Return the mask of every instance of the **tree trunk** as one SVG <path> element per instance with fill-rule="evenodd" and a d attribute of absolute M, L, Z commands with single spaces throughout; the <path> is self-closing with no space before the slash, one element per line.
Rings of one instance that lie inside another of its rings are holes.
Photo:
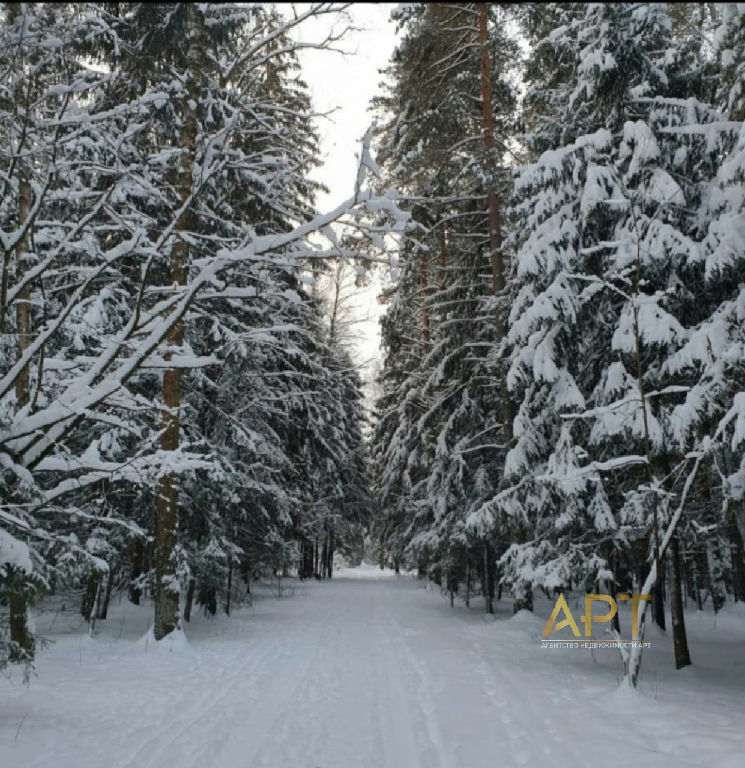
<path fill-rule="evenodd" d="M 481 88 L 482 132 L 486 158 L 487 200 L 487 226 L 488 230 L 492 285 L 492 295 L 497 298 L 506 286 L 505 267 L 502 251 L 502 239 L 500 202 L 496 187 L 497 166 L 495 154 L 495 133 L 492 98 L 492 64 L 488 42 L 488 4 L 477 4 L 480 83 Z M 507 388 L 506 375 L 501 375 L 500 380 L 500 390 L 503 438 L 506 446 L 512 439 L 512 400 Z M 507 331 L 505 313 L 499 308 L 496 312 L 496 341 L 498 345 L 504 340 Z"/>
<path fill-rule="evenodd" d="M 612 549 L 608 559 L 610 564 L 612 576 L 608 585 L 608 591 L 611 597 L 617 602 L 616 599 L 617 595 L 616 582 L 615 551 Z M 618 612 L 617 610 L 611 622 L 613 629 L 620 635 L 621 630 Z"/>
<path fill-rule="evenodd" d="M 697 610 L 703 611 L 705 591 L 708 589 L 708 567 L 706 557 L 699 546 L 694 553 L 694 565 L 696 589 L 696 594 Z"/>
<path fill-rule="evenodd" d="M 164 637 L 179 626 L 179 588 L 175 562 L 173 557 L 177 539 L 178 512 L 177 503 L 177 491 L 175 474 L 168 474 L 158 481 L 158 498 L 156 510 L 154 563 L 155 567 L 155 615 L 154 632 L 156 640 Z M 173 427 L 165 431 L 161 446 L 162 450 L 174 450 L 178 446 L 166 439 L 169 431 L 173 431 Z M 173 415 L 177 430 L 178 416 Z M 171 388 L 170 395 L 177 396 Z"/>
<path fill-rule="evenodd" d="M 10 660 L 14 662 L 22 662 L 34 660 L 34 637 L 28 632 L 27 615 L 27 602 L 22 592 L 18 591 L 9 595 L 10 627 L 10 637 L 12 644 L 10 655 Z"/>
<path fill-rule="evenodd" d="M 333 574 L 333 562 L 335 543 L 335 534 L 333 522 L 329 534 L 329 545 L 327 555 L 327 569 L 326 574 L 329 579 L 331 579 Z"/>
<path fill-rule="evenodd" d="M 657 565 L 665 553 L 667 547 L 676 534 L 676 529 L 682 517 L 688 495 L 694 482 L 701 463 L 700 456 L 695 462 L 683 485 L 679 503 L 668 524 L 664 536 L 656 553 L 655 560 L 643 585 L 639 591 L 643 594 L 649 594 L 658 580 Z M 637 643 L 631 647 L 628 659 L 626 678 L 631 687 L 637 688 L 641 668 L 642 652 L 648 603 L 644 602 L 640 609 Z"/>
<path fill-rule="evenodd" d="M 143 541 L 138 537 L 133 544 L 131 554 L 131 563 L 129 593 L 129 599 L 134 605 L 139 605 L 142 592 L 141 588 L 136 585 L 139 578 L 145 570 L 145 554 Z"/>
<path fill-rule="evenodd" d="M 209 615 L 214 616 L 217 612 L 218 605 L 217 596 L 217 590 L 213 584 L 205 584 L 204 582 L 200 582 L 200 587 L 198 595 L 198 603 L 203 606 L 205 615 Z"/>
<path fill-rule="evenodd" d="M 16 318 L 18 338 L 17 347 L 18 358 L 22 357 L 31 342 L 31 294 L 30 287 L 28 286 L 19 292 L 16 301 Z M 21 371 L 15 381 L 15 389 L 17 406 L 18 410 L 23 409 L 30 401 L 30 375 L 29 368 L 27 364 Z M 21 172 L 19 176 L 19 223 L 25 222 L 31 212 L 31 188 L 25 173 Z M 27 233 L 18 244 L 17 253 L 17 266 L 19 279 L 23 276 L 26 270 L 26 261 L 29 248 L 29 239 Z"/>
<path fill-rule="evenodd" d="M 329 541 L 328 532 L 324 524 L 324 535 L 321 555 L 320 562 L 320 574 L 319 578 L 325 578 L 327 570 L 328 545 Z"/>
<path fill-rule="evenodd" d="M 678 536 L 674 535 L 671 541 L 671 549 L 673 570 L 672 579 L 671 609 L 672 615 L 674 652 L 676 669 L 690 665 L 691 661 L 688 648 L 681 591 L 681 569 Z"/>
<path fill-rule="evenodd" d="M 228 561 L 228 567 L 227 590 L 227 594 L 226 598 L 225 611 L 226 615 L 230 616 L 231 604 L 232 580 L 233 567 L 232 564 L 232 558 L 229 554 Z"/>
<path fill-rule="evenodd" d="M 733 585 L 735 601 L 745 602 L 745 558 L 743 552 L 743 545 L 737 524 L 733 519 L 728 526 L 728 533 L 731 544 L 730 545 L 733 579 Z"/>
<path fill-rule="evenodd" d="M 664 565 L 664 560 L 660 559 L 660 568 L 658 577 L 653 588 L 652 597 L 653 618 L 658 627 L 666 632 L 666 625 L 664 603 L 665 588 L 663 571 Z"/>
<path fill-rule="evenodd" d="M 248 558 L 243 558 L 241 562 L 241 575 L 245 583 L 247 591 L 247 594 L 251 594 L 250 585 L 250 564 Z"/>
<path fill-rule="evenodd" d="M 484 542 L 484 582 L 483 586 L 485 602 L 485 611 L 490 614 L 494 613 L 493 599 L 494 593 L 492 558 L 491 548 L 487 539 Z"/>
<path fill-rule="evenodd" d="M 182 123 L 180 142 L 182 152 L 179 171 L 178 184 L 181 206 L 185 207 L 176 230 L 177 240 L 172 249 L 170 277 L 170 285 L 185 286 L 187 281 L 189 245 L 184 235 L 194 229 L 195 219 L 193 206 L 189 202 L 192 186 L 192 171 L 195 159 L 197 126 L 194 106 L 199 100 L 199 83 L 202 73 L 201 59 L 203 52 L 201 29 L 203 19 L 197 4 L 187 3 L 185 7 L 186 17 L 186 33 L 188 41 L 187 64 L 189 72 L 181 111 Z M 178 503 L 178 473 L 168 472 L 160 477 L 157 483 L 154 553 L 155 577 L 155 610 L 154 633 L 157 641 L 179 627 L 179 586 L 174 552 L 178 539 L 179 508 Z M 161 447 L 164 452 L 176 451 L 179 445 L 181 386 L 181 368 L 175 367 L 164 370 L 162 386 L 163 413 Z M 184 336 L 184 323 L 180 320 L 172 327 L 166 338 L 167 349 L 163 358 L 170 360 L 174 349 L 182 347 Z"/>
<path fill-rule="evenodd" d="M 720 554 L 719 547 L 715 551 L 713 541 L 709 539 L 706 545 L 706 558 L 707 580 L 712 601 L 713 608 L 716 614 L 723 607 L 726 600 L 726 589 L 722 583 L 721 575 L 719 570 L 716 566 Z"/>
<path fill-rule="evenodd" d="M 191 615 L 195 591 L 196 585 L 196 580 L 194 577 L 190 577 L 188 583 L 184 611 L 184 617 L 185 621 L 190 622 Z"/>
<path fill-rule="evenodd" d="M 100 573 L 95 570 L 91 570 L 88 577 L 84 594 L 81 603 L 81 614 L 86 622 L 90 622 L 94 615 L 94 607 L 96 603 L 96 599 L 99 588 L 100 580 Z"/>
<path fill-rule="evenodd" d="M 16 646 L 25 660 L 33 660 L 34 650 L 34 642 L 27 625 L 27 599 L 19 577 L 19 590 L 10 596 L 11 613 L 10 632 L 10 639 Z M 17 353 L 19 359 L 23 356 L 31 341 L 31 296 L 30 285 L 19 291 L 16 299 Z M 31 183 L 21 160 L 18 178 L 18 227 L 24 226 L 31 213 L 32 196 Z M 20 410 L 27 406 L 30 400 L 30 383 L 29 366 L 25 365 L 15 380 L 16 409 Z M 19 279 L 25 274 L 30 241 L 28 228 L 16 247 L 16 257 L 17 271 Z M 10 12 L 12 18 L 18 11 L 12 8 Z M 19 107 L 24 103 L 25 99 L 18 102 Z"/>
<path fill-rule="evenodd" d="M 98 603 L 98 609 L 96 618 L 100 620 L 106 620 L 112 591 L 113 587 L 114 575 L 113 569 L 109 568 L 108 574 L 106 579 L 103 597 L 100 597 Z"/>
<path fill-rule="evenodd" d="M 426 254 L 423 250 L 420 256 L 419 272 L 421 301 L 420 308 L 420 316 L 422 340 L 425 348 L 428 348 L 430 343 L 430 333 L 429 312 L 427 304 L 428 292 L 428 274 L 426 258 Z"/>
<path fill-rule="evenodd" d="M 733 499 L 731 498 L 727 500 L 726 507 L 728 522 L 732 522 L 736 528 L 739 534 L 740 548 L 745 546 L 745 499 Z M 737 468 L 738 464 L 729 449 L 725 448 L 723 455 L 724 469 L 727 474 L 733 473 Z M 734 541 L 732 533 L 729 533 L 730 539 Z"/>
<path fill-rule="evenodd" d="M 699 573 L 698 568 L 696 568 L 695 575 L 696 582 L 695 593 L 696 603 L 698 611 L 703 611 L 703 587 L 701 574 Z"/>
<path fill-rule="evenodd" d="M 479 23 L 478 33 L 480 78 L 481 86 L 482 124 L 483 139 L 486 151 L 487 191 L 487 220 L 490 248 L 490 257 L 492 276 L 492 293 L 495 297 L 502 291 L 505 285 L 504 265 L 501 252 L 502 241 L 500 207 L 499 201 L 495 187 L 496 182 L 495 137 L 492 100 L 491 72 L 492 68 L 487 35 L 487 19 L 488 11 L 487 4 L 477 4 Z M 500 338 L 505 334 L 502 326 Z"/>
<path fill-rule="evenodd" d="M 467 552 L 466 561 L 466 587 L 465 604 L 467 608 L 470 607 L 471 578 L 471 563 L 469 554 Z"/>
<path fill-rule="evenodd" d="M 444 291 L 447 286 L 448 243 L 448 238 L 446 230 L 440 227 L 438 237 L 440 249 L 439 254 L 439 287 L 440 291 Z"/>
<path fill-rule="evenodd" d="M 684 598 L 684 605 L 687 610 L 689 600 L 695 595 L 695 587 L 693 579 L 692 560 L 689 554 L 688 548 L 687 547 L 681 550 L 681 561 L 683 572 Z"/>
<path fill-rule="evenodd" d="M 304 537 L 303 542 L 303 572 L 302 574 L 303 578 L 311 578 L 314 574 L 314 551 L 312 542 L 308 539 Z"/>

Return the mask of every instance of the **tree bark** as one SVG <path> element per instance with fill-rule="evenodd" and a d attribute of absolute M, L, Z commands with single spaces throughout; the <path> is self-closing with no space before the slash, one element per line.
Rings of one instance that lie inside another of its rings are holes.
<path fill-rule="evenodd" d="M 196 4 L 186 3 L 185 7 L 188 44 L 187 65 L 189 70 L 182 108 L 182 124 L 180 143 L 182 151 L 178 179 L 180 203 L 184 209 L 176 231 L 177 240 L 172 249 L 170 279 L 171 285 L 184 286 L 187 280 L 189 245 L 184 235 L 194 229 L 195 219 L 193 206 L 188 204 L 192 188 L 192 170 L 195 162 L 197 124 L 194 106 L 199 102 L 199 83 L 202 72 L 202 15 Z M 154 552 L 155 578 L 155 611 L 154 634 L 157 641 L 179 627 L 179 585 L 174 552 L 178 539 L 179 508 L 178 503 L 178 473 L 168 472 L 159 478 L 157 486 Z M 164 452 L 176 451 L 179 446 L 181 387 L 181 368 L 173 367 L 165 370 L 162 385 L 163 412 L 161 448 Z M 167 349 L 164 358 L 170 361 L 173 350 L 182 346 L 184 337 L 184 324 L 180 319 L 166 336 Z"/>
<path fill-rule="evenodd" d="M 467 608 L 470 607 L 471 578 L 471 563 L 469 555 L 467 551 L 466 560 L 467 558 L 466 569 L 466 587 L 465 604 Z"/>
<path fill-rule="evenodd" d="M 32 340 L 31 293 L 29 285 L 19 292 L 16 302 L 16 318 L 18 339 L 17 348 L 18 359 L 22 357 Z M 31 186 L 25 172 L 21 171 L 19 175 L 19 225 L 23 224 L 31 213 Z M 30 401 L 30 375 L 29 368 L 27 364 L 21 371 L 15 381 L 15 387 L 17 410 L 23 409 Z M 19 243 L 17 251 L 17 259 L 18 277 L 21 278 L 25 272 L 27 254 L 29 250 L 29 238 L 27 232 Z"/>
<path fill-rule="evenodd" d="M 10 626 L 10 639 L 22 652 L 25 660 L 32 660 L 34 653 L 34 642 L 27 625 L 27 598 L 20 582 L 18 591 L 10 596 L 11 617 Z M 32 322 L 30 285 L 19 292 L 16 300 L 17 354 L 20 360 L 31 342 Z M 22 228 L 30 216 L 32 201 L 32 190 L 27 171 L 20 159 L 18 177 L 18 225 Z M 16 409 L 20 410 L 28 405 L 30 398 L 30 382 L 29 367 L 27 364 L 20 372 L 15 381 Z M 21 280 L 25 272 L 30 243 L 29 230 L 27 228 L 16 249 L 17 278 Z M 10 11 L 12 21 L 20 11 L 20 5 L 12 4 Z M 28 110 L 28 98 L 23 98 L 22 93 L 18 93 L 18 105 L 25 103 Z M 19 144 L 18 151 L 24 148 Z"/>
<path fill-rule="evenodd" d="M 745 602 L 745 559 L 743 551 L 743 544 L 736 521 L 732 520 L 728 526 L 733 576 L 733 584 L 735 601 Z"/>
<path fill-rule="evenodd" d="M 305 568 L 306 578 L 312 578 L 315 574 L 315 561 L 316 557 L 315 550 L 315 544 L 313 540 L 307 538 L 306 543 L 306 570 Z"/>
<path fill-rule="evenodd" d="M 671 549 L 673 570 L 671 604 L 673 631 L 673 639 L 676 670 L 689 665 L 691 661 L 688 648 L 684 617 L 684 610 L 681 592 L 681 569 L 678 536 L 674 535 L 671 541 Z"/>
<path fill-rule="evenodd" d="M 196 586 L 196 580 L 194 577 L 190 577 L 188 583 L 184 611 L 184 617 L 185 621 L 190 622 L 193 603 Z"/>
<path fill-rule="evenodd" d="M 616 585 L 615 551 L 611 548 L 610 554 L 608 558 L 612 575 L 608 585 L 608 594 L 616 601 L 617 592 Z M 620 621 L 617 611 L 611 621 L 612 628 L 620 635 Z"/>
<path fill-rule="evenodd" d="M 247 591 L 247 594 L 251 594 L 250 585 L 250 564 L 248 558 L 243 558 L 241 562 L 241 575 L 245 583 Z"/>
<path fill-rule="evenodd" d="M 227 594 L 226 598 L 225 611 L 226 615 L 230 616 L 231 604 L 232 580 L 233 567 L 232 564 L 232 558 L 229 554 L 228 559 L 228 567 L 227 590 Z"/>
<path fill-rule="evenodd" d="M 708 586 L 712 601 L 714 612 L 718 613 L 725 603 L 726 597 L 726 590 L 722 587 L 721 578 L 716 578 L 715 558 L 719 553 L 714 551 L 712 540 L 710 538 L 706 544 L 706 569 Z"/>
<path fill-rule="evenodd" d="M 333 575 L 333 562 L 335 543 L 335 532 L 333 522 L 329 532 L 329 545 L 327 555 L 327 570 L 326 572 L 327 578 L 331 579 Z"/>
<path fill-rule="evenodd" d="M 453 564 L 449 564 L 447 569 L 446 576 L 446 583 L 447 589 L 449 596 L 449 600 L 451 608 L 454 607 L 454 596 L 456 588 L 455 578 Z"/>
<path fill-rule="evenodd" d="M 495 186 L 496 164 L 494 155 L 495 149 L 495 136 L 492 99 L 491 70 L 491 59 L 488 46 L 487 29 L 488 4 L 477 4 L 479 22 L 478 35 L 481 90 L 482 120 L 483 139 L 486 152 L 486 162 L 488 178 L 487 185 L 487 222 L 489 238 L 492 279 L 492 293 L 495 297 L 502 291 L 505 285 L 504 265 L 501 252 L 502 240 L 500 206 Z M 504 333 L 504 328 L 502 328 L 500 338 Z"/>
<path fill-rule="evenodd" d="M 705 556 L 699 547 L 694 554 L 694 573 L 697 609 L 703 612 L 704 598 L 704 592 L 706 588 L 706 580 L 708 576 L 708 568 Z"/>
<path fill-rule="evenodd" d="M 34 656 L 34 637 L 28 632 L 27 615 L 27 602 L 21 590 L 10 594 L 9 599 L 10 623 L 10 637 L 13 644 L 11 649 L 10 660 L 16 662 L 22 662 L 31 661 Z"/>
<path fill-rule="evenodd" d="M 664 582 L 664 559 L 658 557 L 657 561 L 661 570 L 653 588 L 652 599 L 653 616 L 656 624 L 664 631 L 666 631 L 666 624 L 664 604 L 665 587 Z"/>
<path fill-rule="evenodd" d="M 483 584 L 485 603 L 485 611 L 490 614 L 494 613 L 493 599 L 494 593 L 492 558 L 491 548 L 488 541 L 485 538 L 484 543 L 484 586 Z"/>
<path fill-rule="evenodd" d="M 447 232 L 442 228 L 440 228 L 438 237 L 440 249 L 439 256 L 439 287 L 440 291 L 444 291 L 447 286 L 448 243 Z"/>
<path fill-rule="evenodd" d="M 699 456 L 695 461 L 693 467 L 685 481 L 680 497 L 680 502 L 668 524 L 666 532 L 660 544 L 658 555 L 655 559 L 643 585 L 638 591 L 642 594 L 649 594 L 658 578 L 657 569 L 660 556 L 664 556 L 666 550 L 676 532 L 677 527 L 682 517 L 685 505 L 702 460 Z M 643 602 L 640 609 L 638 637 L 639 642 L 630 649 L 627 667 L 626 680 L 631 687 L 637 687 L 641 668 L 643 642 L 645 633 L 647 609 L 647 603 Z"/>
<path fill-rule="evenodd" d="M 105 584 L 100 586 L 104 591 L 103 598 L 99 598 L 96 618 L 99 620 L 106 620 L 113 586 L 114 576 L 114 572 L 112 568 L 109 568 Z"/>
<path fill-rule="evenodd" d="M 637 300 L 632 304 L 632 320 L 636 377 L 642 412 L 644 454 L 646 458 L 645 470 L 649 488 L 655 486 L 654 465 L 647 406 L 646 388 L 643 374 L 642 345 L 639 323 L 639 312 Z M 655 579 L 651 584 L 653 620 L 665 631 L 663 575 L 659 539 L 659 505 L 657 494 L 652 494 L 652 545 L 654 562 L 649 574 L 654 573 Z M 637 236 L 635 252 L 635 266 L 633 282 L 633 298 L 638 298 L 642 292 L 642 265 L 639 240 Z M 637 671 L 630 676 L 635 687 Z"/>
<path fill-rule="evenodd" d="M 129 601 L 136 605 L 139 605 L 142 592 L 141 588 L 135 585 L 144 570 L 144 563 L 145 555 L 143 541 L 138 537 L 133 544 L 131 554 L 131 564 L 129 594 Z"/>
<path fill-rule="evenodd" d="M 99 589 L 100 579 L 100 573 L 95 570 L 91 570 L 86 581 L 86 585 L 81 604 L 81 614 L 86 622 L 90 622 L 94 615 L 94 607 L 96 603 L 96 597 Z"/>
<path fill-rule="evenodd" d="M 496 148 L 492 93 L 492 63 L 488 43 L 488 4 L 475 4 L 478 15 L 478 34 L 483 143 L 485 148 L 487 188 L 486 192 L 487 222 L 492 285 L 491 290 L 493 297 L 497 298 L 506 286 L 505 266 L 502 251 L 501 206 L 496 187 L 497 165 L 495 154 Z M 502 369 L 500 377 L 500 392 L 503 442 L 508 447 L 513 437 L 513 418 L 512 401 L 508 390 L 505 372 Z M 498 346 L 506 339 L 507 327 L 505 315 L 502 308 L 496 308 L 496 342 Z"/>
<path fill-rule="evenodd" d="M 420 256 L 419 274 L 421 299 L 420 312 L 420 316 L 422 340 L 425 348 L 428 348 L 431 340 L 430 333 L 429 312 L 427 304 L 428 292 L 428 275 L 426 255 L 423 251 Z"/>
<path fill-rule="evenodd" d="M 327 569 L 328 545 L 329 539 L 328 532 L 326 529 L 326 525 L 324 525 L 324 535 L 321 555 L 320 562 L 320 574 L 319 578 L 325 578 Z"/>

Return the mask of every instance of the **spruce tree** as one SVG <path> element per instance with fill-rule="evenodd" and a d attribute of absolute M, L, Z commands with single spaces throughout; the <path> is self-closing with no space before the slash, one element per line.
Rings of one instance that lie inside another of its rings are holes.
<path fill-rule="evenodd" d="M 386 112 L 381 154 L 389 181 L 412 197 L 412 214 L 421 229 L 403 248 L 396 302 L 390 308 L 383 339 L 388 348 L 383 381 L 396 388 L 396 410 L 386 408 L 387 392 L 380 404 L 380 430 L 389 422 L 395 432 L 386 438 L 381 461 L 381 502 L 392 518 L 385 527 L 399 559 L 405 546 L 419 566 L 445 576 L 452 587 L 464 579 L 471 558 L 480 566 L 488 606 L 492 589 L 491 527 L 473 523 L 467 534 L 465 523 L 499 473 L 500 451 L 494 432 L 501 429 L 500 396 L 492 385 L 485 352 L 498 331 L 500 314 L 491 297 L 501 289 L 498 197 L 505 183 L 503 160 L 515 98 L 508 78 L 516 50 L 504 32 L 505 12 L 497 7 L 465 4 L 458 6 L 416 6 L 402 13 L 400 20 L 405 33 L 393 60 L 388 93 L 377 105 Z M 408 307 L 410 303 L 417 309 L 414 317 Z"/>

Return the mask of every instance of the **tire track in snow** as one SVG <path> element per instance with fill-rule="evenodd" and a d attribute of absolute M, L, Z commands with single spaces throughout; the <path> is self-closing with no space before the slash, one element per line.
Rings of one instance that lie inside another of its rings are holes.
<path fill-rule="evenodd" d="M 325 662 L 324 652 L 330 629 L 326 622 L 325 630 L 319 639 L 314 642 L 314 648 L 303 662 L 302 673 L 295 673 L 293 684 L 280 695 L 281 702 L 276 708 L 277 712 L 267 730 L 267 734 L 246 764 L 252 768 L 276 768 L 280 766 L 295 766 L 306 765 L 317 753 L 319 744 L 323 742 L 326 735 L 326 724 L 318 714 L 324 701 L 323 688 L 319 684 L 319 670 Z M 257 707 L 264 706 L 265 702 L 255 701 Z M 227 766 L 236 763 L 222 761 Z"/>
<path fill-rule="evenodd" d="M 273 680 L 269 691 L 256 692 L 255 711 L 250 714 L 254 729 L 265 735 L 256 745 L 245 745 L 238 740 L 221 753 L 219 766 L 245 765 L 251 768 L 315 765 L 307 762 L 317 754 L 326 734 L 326 725 L 321 715 L 325 704 L 324 687 L 319 683 L 334 629 L 333 617 L 327 606 L 317 615 L 318 605 L 311 604 L 310 609 L 306 606 L 295 641 L 288 645 L 292 648 L 286 667 L 273 665 L 268 671 Z M 233 761 L 239 756 L 241 763 Z M 287 645 L 286 638 L 281 641 Z"/>
<path fill-rule="evenodd" d="M 414 721 L 409 702 L 410 696 L 403 683 L 405 675 L 392 643 L 391 632 L 395 627 L 391 620 L 390 613 L 386 610 L 384 617 L 376 616 L 377 654 L 377 665 L 380 671 L 376 676 L 376 694 L 380 707 L 379 711 L 381 724 L 381 742 L 386 768 L 395 768 L 399 766 L 436 768 L 436 764 L 427 761 L 416 745 Z"/>
<path fill-rule="evenodd" d="M 369 593 L 361 592 L 357 607 L 359 615 L 348 618 L 342 625 L 338 622 L 332 638 L 333 645 L 328 649 L 332 663 L 326 665 L 333 680 L 333 701 L 327 701 L 324 714 L 329 739 L 316 756 L 314 766 L 353 766 L 357 768 L 384 768 L 391 764 L 386 758 L 383 728 L 390 729 L 390 700 L 387 686 L 382 683 L 385 670 L 380 641 L 378 622 L 378 597 L 374 591 Z"/>
<path fill-rule="evenodd" d="M 481 628 L 475 631 L 471 623 L 446 614 L 432 603 L 427 605 L 430 595 L 418 597 L 402 585 L 398 600 L 391 601 L 388 616 L 399 653 L 415 676 L 413 688 L 431 746 L 429 763 L 440 768 L 468 768 L 497 764 L 507 768 L 538 765 L 547 760 L 561 764 L 581 765 L 583 761 L 562 736 L 561 728 L 543 707 L 536 707 L 522 691 L 525 680 L 519 680 L 509 669 L 514 659 L 499 659 L 499 666 L 495 668 L 483 645 L 471 639 L 481 633 Z M 469 741 L 463 717 L 457 720 L 459 704 L 467 701 L 472 719 L 470 729 L 475 738 Z M 457 674 L 441 668 L 459 658 Z M 550 744 L 539 731 L 536 739 L 536 724 L 542 724 Z M 444 672 L 443 688 L 436 688 L 440 672 Z M 499 637 L 496 631 L 492 639 L 498 645 Z M 419 645 L 412 637 L 422 639 Z"/>
<path fill-rule="evenodd" d="M 469 654 L 475 661 L 486 697 L 498 714 L 499 719 L 505 727 L 509 740 L 510 748 L 516 766 L 535 765 L 547 760 L 562 765 L 582 765 L 582 759 L 570 743 L 560 736 L 560 727 L 552 717 L 546 714 L 545 706 L 539 711 L 530 698 L 522 692 L 525 681 L 519 682 L 510 670 L 510 661 L 501 658 L 498 669 L 486 660 L 490 658 L 479 641 L 474 640 Z M 535 730 L 536 723 L 541 723 L 552 743 L 540 746 L 540 756 L 535 753 L 542 733 Z M 527 717 L 518 717 L 517 712 L 527 713 Z M 495 643 L 500 642 L 495 636 Z M 506 692 L 500 695 L 499 690 Z"/>
<path fill-rule="evenodd" d="M 235 697 L 237 684 L 231 685 L 225 693 L 199 720 L 198 726 L 207 738 L 201 739 L 189 762 L 168 763 L 164 768 L 176 765 L 180 768 L 203 768 L 207 766 L 243 766 L 246 749 L 245 740 L 237 750 L 239 759 L 235 758 L 236 748 L 234 735 L 242 733 L 245 726 L 257 719 L 263 705 L 261 695 L 276 677 L 278 670 L 295 663 L 297 657 L 295 641 L 280 650 L 279 643 L 273 644 L 245 670 L 244 687 L 240 697 Z M 296 640 L 300 634 L 292 633 Z"/>
<path fill-rule="evenodd" d="M 183 752 L 187 746 L 185 736 L 193 732 L 202 733 L 205 720 L 211 712 L 215 712 L 234 689 L 242 682 L 247 682 L 251 673 L 267 658 L 278 650 L 273 644 L 269 644 L 261 654 L 248 655 L 238 669 L 232 672 L 232 680 L 226 684 L 222 676 L 214 677 L 214 668 L 210 664 L 209 669 L 212 673 L 207 679 L 202 676 L 201 684 L 205 687 L 204 693 L 173 720 L 165 725 L 166 733 L 156 728 L 156 733 L 123 762 L 119 764 L 119 768 L 155 768 L 161 758 L 166 758 L 165 766 L 172 766 L 176 753 Z M 178 686 L 178 680 L 174 680 L 174 686 Z"/>
<path fill-rule="evenodd" d="M 428 672 L 425 662 L 419 659 L 405 640 L 406 629 L 394 616 L 387 605 L 385 634 L 389 649 L 388 657 L 392 664 L 394 658 L 398 657 L 397 665 L 409 679 L 414 679 L 416 693 L 413 698 L 418 713 L 426 734 L 425 745 L 421 753 L 421 762 L 429 768 L 452 768 L 458 764 L 454 754 L 446 742 L 437 715 L 432 684 L 432 675 Z M 407 699 L 411 700 L 410 694 Z"/>

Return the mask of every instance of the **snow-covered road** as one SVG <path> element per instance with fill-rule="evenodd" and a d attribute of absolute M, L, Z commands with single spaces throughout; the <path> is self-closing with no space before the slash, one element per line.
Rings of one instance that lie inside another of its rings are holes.
<path fill-rule="evenodd" d="M 615 689 L 612 657 L 594 664 L 586 656 L 539 649 L 543 620 L 524 614 L 500 621 L 450 604 L 415 580 L 363 568 L 348 572 L 328 583 L 293 583 L 294 594 L 282 600 L 264 599 L 230 617 L 197 621 L 188 628 L 189 641 L 157 647 L 131 639 L 144 632 L 147 612 L 121 603 L 95 640 L 82 634 L 72 621 L 39 660 L 39 678 L 28 688 L 0 680 L 0 767 L 7 768 L 484 768 L 523 766 L 668 766 L 745 766 L 742 691 L 737 680 L 733 686 L 699 687 L 695 670 L 682 672 L 684 684 L 659 682 L 666 695 L 635 696 Z"/>

